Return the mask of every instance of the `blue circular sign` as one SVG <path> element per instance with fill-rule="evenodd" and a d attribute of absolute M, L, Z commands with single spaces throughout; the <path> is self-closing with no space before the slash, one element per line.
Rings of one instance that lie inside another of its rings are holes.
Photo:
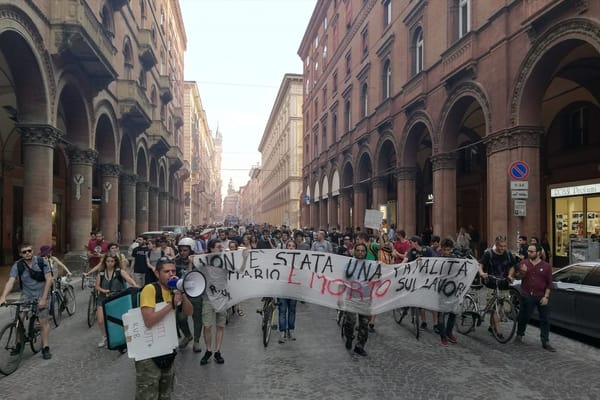
<path fill-rule="evenodd" d="M 509 167 L 509 174 L 512 179 L 517 180 L 527 180 L 529 173 L 529 167 L 527 163 L 523 161 L 516 161 L 511 163 Z"/>

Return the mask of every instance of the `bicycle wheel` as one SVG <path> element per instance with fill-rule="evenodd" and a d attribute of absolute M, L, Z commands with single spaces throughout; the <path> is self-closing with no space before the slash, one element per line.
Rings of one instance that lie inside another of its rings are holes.
<path fill-rule="evenodd" d="M 64 294 L 64 298 L 65 308 L 68 314 L 68 315 L 72 316 L 75 312 L 76 308 L 76 303 L 74 287 L 71 285 L 67 285 L 63 292 Z"/>
<path fill-rule="evenodd" d="M 512 338 L 516 329 L 516 318 L 513 317 L 513 305 L 509 298 L 498 298 L 492 309 L 492 332 L 494 337 L 498 342 L 503 344 L 509 342 Z"/>
<path fill-rule="evenodd" d="M 61 321 L 63 303 L 62 305 L 62 297 L 56 291 L 52 291 L 51 300 L 50 312 L 55 326 L 58 327 Z"/>
<path fill-rule="evenodd" d="M 473 331 L 475 326 L 475 320 L 474 316 L 478 313 L 476 302 L 471 295 L 466 294 L 461 305 L 461 310 L 456 319 L 455 325 L 458 332 L 465 335 Z"/>
<path fill-rule="evenodd" d="M 88 327 L 90 327 L 91 328 L 94 324 L 96 320 L 97 306 L 97 299 L 96 295 L 93 291 L 90 295 L 88 303 L 87 321 Z"/>
<path fill-rule="evenodd" d="M 393 309 L 393 315 L 394 319 L 397 324 L 401 324 L 403 319 L 408 313 L 408 307 L 403 307 L 399 308 Z"/>
<path fill-rule="evenodd" d="M 511 288 L 509 292 L 510 296 L 510 300 L 512 304 L 512 312 L 510 316 L 509 314 L 509 317 L 515 319 L 518 323 L 518 316 L 520 312 L 521 304 L 521 297 L 520 293 L 516 290 Z"/>
<path fill-rule="evenodd" d="M 420 337 L 420 312 L 419 308 L 415 307 L 411 307 L 411 310 L 412 320 L 415 330 L 415 336 L 418 341 Z"/>
<path fill-rule="evenodd" d="M 29 337 L 30 347 L 33 353 L 37 353 L 42 350 L 41 327 L 39 323 L 39 319 L 37 315 L 31 317 L 29 321 L 29 327 L 28 331 L 30 336 Z"/>
<path fill-rule="evenodd" d="M 269 342 L 272 329 L 271 321 L 273 314 L 272 307 L 273 307 L 270 303 L 263 308 L 263 322 L 262 326 L 263 336 L 263 343 L 264 347 L 267 347 Z"/>
<path fill-rule="evenodd" d="M 25 340 L 23 328 L 15 322 L 12 322 L 3 327 L 3 328 L 0 332 L 0 374 L 8 375 L 14 372 L 18 367 L 20 363 L 24 347 Z"/>

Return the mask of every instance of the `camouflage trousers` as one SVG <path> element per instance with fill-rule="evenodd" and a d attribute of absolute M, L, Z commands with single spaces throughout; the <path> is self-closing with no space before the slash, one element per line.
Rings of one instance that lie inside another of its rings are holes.
<path fill-rule="evenodd" d="M 359 314 L 352 312 L 345 311 L 344 334 L 345 336 L 354 338 L 354 332 L 357 316 L 358 318 L 358 324 L 357 341 L 359 346 L 363 348 L 366 343 L 368 338 L 368 325 L 370 317 L 366 315 Z"/>
<path fill-rule="evenodd" d="M 136 374 L 136 400 L 168 400 L 172 398 L 174 379 L 174 361 L 169 368 L 162 369 L 157 366 L 152 359 L 148 359 L 135 362 Z"/>

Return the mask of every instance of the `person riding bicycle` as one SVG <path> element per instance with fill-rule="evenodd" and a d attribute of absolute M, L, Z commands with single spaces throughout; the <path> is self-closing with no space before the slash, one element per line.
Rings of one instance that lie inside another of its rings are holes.
<path fill-rule="evenodd" d="M 42 355 L 45 360 L 52 358 L 49 347 L 49 333 L 50 329 L 49 322 L 50 299 L 49 294 L 53 281 L 50 267 L 47 261 L 43 258 L 33 255 L 33 248 L 31 244 L 26 243 L 20 245 L 19 249 L 22 258 L 16 261 L 12 266 L 9 274 L 9 278 L 0 297 L 0 305 L 5 304 L 7 296 L 12 290 L 16 278 L 19 277 L 21 285 L 21 299 L 25 301 L 38 301 L 38 307 L 37 315 L 40 322 L 42 345 Z"/>
<path fill-rule="evenodd" d="M 500 235 L 495 238 L 495 244 L 490 248 L 485 250 L 479 263 L 479 274 L 483 281 L 483 284 L 489 289 L 488 294 L 488 302 L 493 294 L 493 290 L 497 286 L 501 292 L 500 296 L 503 297 L 507 296 L 507 292 L 509 285 L 514 279 L 515 268 L 518 264 L 518 260 L 511 252 L 507 250 L 507 241 L 505 236 Z M 498 328 L 498 321 L 493 313 L 488 331 L 492 332 L 492 323 Z"/>
<path fill-rule="evenodd" d="M 56 268 L 60 268 L 67 276 L 72 276 L 72 274 L 68 267 L 52 254 L 54 250 L 54 247 L 50 245 L 42 245 L 40 249 L 38 256 L 46 259 L 49 265 L 52 272 L 56 272 L 60 276 L 59 270 Z"/>

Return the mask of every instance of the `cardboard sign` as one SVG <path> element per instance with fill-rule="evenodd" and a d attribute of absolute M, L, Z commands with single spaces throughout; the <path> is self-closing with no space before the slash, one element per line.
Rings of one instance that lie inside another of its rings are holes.
<path fill-rule="evenodd" d="M 132 308 L 122 317 L 125 331 L 125 335 L 127 343 L 128 357 L 140 361 L 154 357 L 172 353 L 174 349 L 178 347 L 178 340 L 176 326 L 176 319 L 174 310 L 166 315 L 162 320 L 151 328 L 147 328 L 144 322 L 141 312 L 141 308 Z M 156 305 L 155 310 L 157 311 L 165 307 L 173 307 L 170 303 L 161 302 Z"/>
<path fill-rule="evenodd" d="M 367 209 L 366 211 L 365 209 L 365 216 L 364 225 L 365 227 L 380 230 L 383 219 L 383 212 L 382 212 L 378 210 Z"/>

